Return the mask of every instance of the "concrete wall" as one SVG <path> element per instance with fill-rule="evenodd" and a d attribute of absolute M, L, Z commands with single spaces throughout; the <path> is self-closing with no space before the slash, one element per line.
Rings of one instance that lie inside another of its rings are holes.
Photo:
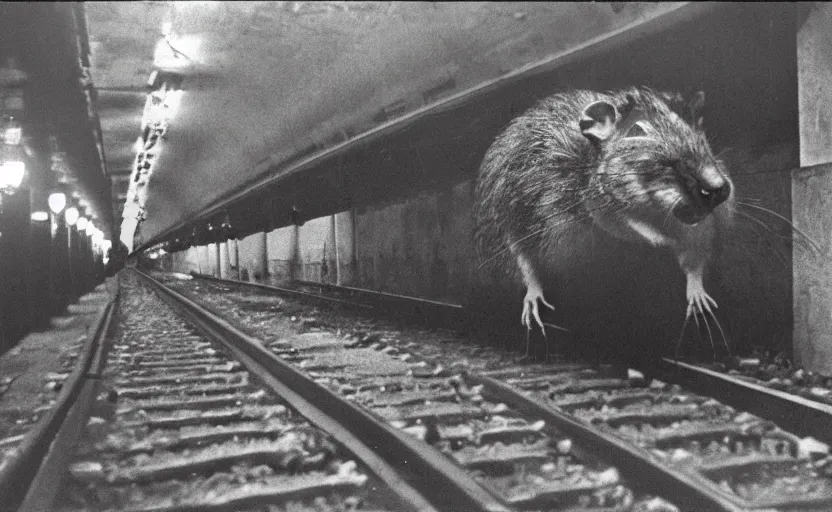
<path fill-rule="evenodd" d="M 796 227 L 818 243 L 819 249 L 817 255 L 806 251 L 796 254 L 794 269 L 794 331 L 795 357 L 800 364 L 812 370 L 827 374 L 832 373 L 832 298 L 832 163 L 820 166 L 801 169 L 794 173 L 794 198 L 795 212 L 794 219 Z"/>
<path fill-rule="evenodd" d="M 299 229 L 299 258 L 300 262 L 299 279 L 313 281 L 334 283 L 336 274 L 336 263 L 332 216 L 327 216 L 305 222 Z"/>
<path fill-rule="evenodd" d="M 241 279 L 248 280 L 265 280 L 268 268 L 266 249 L 267 238 L 265 233 L 256 233 L 245 238 L 238 240 L 239 268 L 240 268 Z"/>
<path fill-rule="evenodd" d="M 807 7 L 808 11 L 800 22 L 797 37 L 798 71 L 798 87 L 800 118 L 800 160 L 803 167 L 827 163 L 832 161 L 832 145 L 830 137 L 832 133 L 832 89 L 829 85 L 832 81 L 832 6 L 824 2 L 810 2 Z"/>
<path fill-rule="evenodd" d="M 295 256 L 297 229 L 294 225 L 269 232 L 267 235 L 267 252 L 268 256 L 270 279 L 275 282 L 279 282 L 291 279 L 293 270 L 293 263 Z"/>
<path fill-rule="evenodd" d="M 356 226 L 355 217 L 355 212 L 351 210 L 337 214 L 335 216 L 336 260 L 337 260 L 339 285 L 355 285 L 357 276 L 356 245 L 355 230 Z"/>
<path fill-rule="evenodd" d="M 810 370 L 832 375 L 832 280 L 832 89 L 828 86 L 832 81 L 832 4 L 815 2 L 805 5 L 798 22 L 797 42 L 800 143 L 800 169 L 793 174 L 793 210 L 795 226 L 818 243 L 818 254 L 801 253 L 795 255 L 794 276 L 794 339 L 796 360 Z"/>
<path fill-rule="evenodd" d="M 798 141 L 736 147 L 722 155 L 731 170 L 738 201 L 732 229 L 722 237 L 723 245 L 716 254 L 711 276 L 720 310 L 719 321 L 735 340 L 739 349 L 746 350 L 753 344 L 789 353 L 792 347 L 791 328 L 793 323 L 792 298 L 792 261 L 802 249 L 792 247 L 792 230 L 788 222 L 791 218 L 791 171 L 798 167 Z"/>
<path fill-rule="evenodd" d="M 466 182 L 437 193 L 424 194 L 401 203 L 357 210 L 355 219 L 356 229 L 357 286 L 401 294 L 459 303 L 467 293 L 469 277 L 474 259 L 471 210 L 473 199 L 472 182 Z"/>
<path fill-rule="evenodd" d="M 213 255 L 210 250 L 210 246 L 204 245 L 206 246 L 199 246 L 195 249 L 197 249 L 199 272 L 205 274 L 211 274 L 213 265 L 212 262 Z"/>
<path fill-rule="evenodd" d="M 192 271 L 198 272 L 199 268 L 199 264 L 197 252 L 195 248 L 190 248 L 187 250 L 171 254 L 172 260 L 172 271 L 188 274 Z"/>

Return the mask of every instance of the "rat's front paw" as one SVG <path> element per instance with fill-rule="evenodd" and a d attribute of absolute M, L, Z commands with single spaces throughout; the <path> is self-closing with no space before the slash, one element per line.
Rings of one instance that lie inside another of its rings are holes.
<path fill-rule="evenodd" d="M 542 291 L 538 288 L 531 288 L 530 286 L 527 290 L 524 300 L 523 310 L 521 318 L 521 322 L 527 329 L 531 329 L 531 317 L 533 316 L 536 322 L 545 334 L 544 326 L 539 314 L 538 300 L 546 306 L 553 310 L 556 309 L 547 302 L 543 296 Z"/>
<path fill-rule="evenodd" d="M 700 282 L 693 281 L 689 283 L 687 291 L 688 308 L 687 309 L 687 316 L 696 313 L 704 316 L 706 311 L 713 317 L 713 313 L 710 306 L 716 308 L 718 307 L 714 299 L 707 294 Z"/>

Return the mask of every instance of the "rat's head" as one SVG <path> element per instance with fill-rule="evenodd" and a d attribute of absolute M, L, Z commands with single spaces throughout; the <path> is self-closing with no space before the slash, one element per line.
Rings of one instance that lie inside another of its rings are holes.
<path fill-rule="evenodd" d="M 700 92 L 686 100 L 677 94 L 658 93 L 647 89 L 632 89 L 589 104 L 584 108 L 580 124 L 581 131 L 600 151 L 597 181 L 598 188 L 619 203 L 631 207 L 652 210 L 662 213 L 672 213 L 682 223 L 690 225 L 698 223 L 720 205 L 731 197 L 733 187 L 724 165 L 714 157 L 703 131 L 702 112 L 704 105 L 704 94 Z"/>

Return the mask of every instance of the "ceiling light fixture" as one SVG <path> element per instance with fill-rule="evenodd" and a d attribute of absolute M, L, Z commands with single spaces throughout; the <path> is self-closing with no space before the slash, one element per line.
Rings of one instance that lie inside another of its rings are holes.
<path fill-rule="evenodd" d="M 48 212 L 44 211 L 36 211 L 31 214 L 31 220 L 38 222 L 43 222 L 49 220 L 49 216 Z"/>
<path fill-rule="evenodd" d="M 79 220 L 79 210 L 74 206 L 67 209 L 65 213 L 65 217 L 67 225 L 71 226 L 76 224 Z"/>
<path fill-rule="evenodd" d="M 64 209 L 66 207 L 67 201 L 66 195 L 62 192 L 53 192 L 48 198 L 48 205 L 51 211 L 56 215 L 61 213 Z"/>

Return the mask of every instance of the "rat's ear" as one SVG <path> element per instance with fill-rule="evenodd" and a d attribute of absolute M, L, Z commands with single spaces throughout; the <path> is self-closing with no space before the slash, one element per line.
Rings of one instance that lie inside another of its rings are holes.
<path fill-rule="evenodd" d="M 703 114 L 705 98 L 704 92 L 698 91 L 693 94 L 692 98 L 689 104 L 693 125 L 698 128 L 701 128 L 703 124 Z"/>
<path fill-rule="evenodd" d="M 605 101 L 598 101 L 587 106 L 584 110 L 581 118 L 579 124 L 582 134 L 586 137 L 598 141 L 603 141 L 609 138 L 615 130 L 615 125 L 619 118 L 618 112 L 614 105 Z"/>

